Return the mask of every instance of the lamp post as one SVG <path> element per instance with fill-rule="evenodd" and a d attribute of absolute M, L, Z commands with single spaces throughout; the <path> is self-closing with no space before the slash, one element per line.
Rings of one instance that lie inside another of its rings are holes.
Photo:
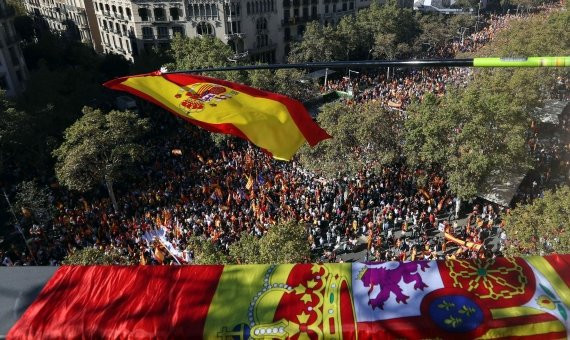
<path fill-rule="evenodd" d="M 462 46 L 464 42 L 464 37 L 465 33 L 470 29 L 466 27 L 460 27 L 458 32 L 460 35 L 461 42 Z"/>
<path fill-rule="evenodd" d="M 351 73 L 355 73 L 358 74 L 361 72 L 350 70 L 349 68 L 349 94 L 353 94 L 352 88 L 351 77 Z"/>

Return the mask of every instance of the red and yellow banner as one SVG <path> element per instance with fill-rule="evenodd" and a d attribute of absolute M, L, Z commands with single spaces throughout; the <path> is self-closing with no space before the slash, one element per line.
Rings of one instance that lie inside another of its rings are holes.
<path fill-rule="evenodd" d="M 201 266 L 159 266 L 119 267 L 113 266 L 61 267 L 9 333 L 8 339 L 41 338 L 108 338 L 157 339 L 180 338 L 235 339 L 391 339 L 395 338 L 494 339 L 500 338 L 543 339 L 565 339 L 570 333 L 570 255 L 554 255 L 544 257 L 502 258 L 483 260 L 460 260 L 371 263 Z"/>
<path fill-rule="evenodd" d="M 243 85 L 203 76 L 184 74 L 163 74 L 156 72 L 154 73 L 119 78 L 103 84 L 108 88 L 125 91 L 140 97 L 164 108 L 182 118 L 209 131 L 228 134 L 246 139 L 268 152 L 276 159 L 290 160 L 297 150 L 306 142 L 313 146 L 330 136 L 314 122 L 305 107 L 300 102 L 285 96 L 256 89 Z"/>

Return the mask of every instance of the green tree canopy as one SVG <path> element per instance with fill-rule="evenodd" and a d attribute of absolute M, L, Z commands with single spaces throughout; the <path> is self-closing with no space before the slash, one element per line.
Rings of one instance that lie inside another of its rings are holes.
<path fill-rule="evenodd" d="M 106 250 L 94 247 L 87 247 L 75 251 L 67 255 L 61 264 L 68 265 L 131 265 L 136 264 L 124 255 L 116 248 L 111 248 Z"/>
<path fill-rule="evenodd" d="M 149 119 L 141 119 L 135 114 L 131 112 L 112 111 L 107 114 L 85 106 L 83 111 L 84 115 L 69 128 L 65 132 L 64 141 L 53 153 L 57 160 L 56 169 L 56 174 L 60 182 L 72 190 L 86 191 L 101 183 L 105 183 L 114 205 L 118 209 L 114 197 L 112 186 L 113 182 L 129 173 L 133 166 L 144 158 L 145 148 L 139 142 L 141 138 L 149 129 Z"/>
<path fill-rule="evenodd" d="M 403 128 L 403 120 L 399 112 L 383 108 L 380 103 L 370 103 L 348 106 L 343 103 L 333 103 L 323 107 L 317 118 L 318 124 L 331 134 L 334 138 L 323 141 L 313 148 L 305 146 L 301 149 L 300 156 L 301 163 L 308 168 L 328 177 L 334 176 L 338 173 L 349 174 L 354 174 L 365 167 L 372 170 L 380 170 L 382 166 L 391 163 L 397 159 L 400 152 L 401 132 Z"/>
<path fill-rule="evenodd" d="M 528 113 L 520 107 L 514 106 L 508 93 L 492 93 L 473 84 L 463 91 L 453 91 L 440 100 L 431 95 L 427 96 L 422 103 L 411 107 L 406 123 L 405 152 L 409 165 L 414 168 L 443 169 L 447 175 L 450 186 L 454 193 L 463 198 L 473 197 L 487 186 L 486 181 L 490 175 L 506 178 L 514 170 L 529 168 L 529 154 L 526 145 L 525 134 L 530 124 Z"/>
<path fill-rule="evenodd" d="M 55 210 L 50 198 L 50 192 L 48 188 L 40 185 L 34 181 L 24 181 L 18 185 L 17 190 L 15 203 L 14 205 L 18 213 L 22 215 L 27 224 L 36 223 L 45 225 L 49 223 L 53 218 Z"/>
<path fill-rule="evenodd" d="M 288 222 L 281 222 L 270 227 L 267 233 L 260 238 L 244 233 L 242 233 L 240 240 L 232 244 L 229 249 L 229 253 L 233 263 L 246 264 L 265 263 L 269 264 L 296 263 L 307 262 L 310 258 L 310 246 L 308 242 L 308 235 L 305 225 L 290 221 Z"/>
<path fill-rule="evenodd" d="M 507 234 L 508 242 L 505 253 L 510 256 L 546 255 L 554 253 L 565 254 L 570 253 L 570 186 L 564 186 L 555 191 L 547 191 L 542 198 L 534 200 L 531 204 L 521 205 L 514 208 L 509 214 L 505 216 L 505 230 Z"/>

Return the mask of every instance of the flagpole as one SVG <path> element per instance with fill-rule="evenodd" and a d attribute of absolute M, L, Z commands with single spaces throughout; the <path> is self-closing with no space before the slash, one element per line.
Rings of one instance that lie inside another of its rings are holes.
<path fill-rule="evenodd" d="M 315 62 L 303 63 L 279 64 L 263 64 L 208 68 L 204 68 L 189 70 L 166 72 L 162 72 L 162 74 L 171 74 L 188 73 L 238 71 L 265 69 L 271 70 L 282 69 L 320 69 L 325 68 L 337 69 L 351 67 L 432 67 L 570 67 L 570 56 L 560 56 L 556 57 L 540 57 L 506 58 L 478 58 L 456 59 L 434 59 L 412 60 L 374 60 L 352 61 Z"/>

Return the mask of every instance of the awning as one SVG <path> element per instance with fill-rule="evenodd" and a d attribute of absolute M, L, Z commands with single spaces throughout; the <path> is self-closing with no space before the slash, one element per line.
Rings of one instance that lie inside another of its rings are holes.
<path fill-rule="evenodd" d="M 326 69 L 321 69 L 307 74 L 305 77 L 311 79 L 317 79 L 321 78 L 325 76 L 325 74 L 328 74 L 329 76 L 337 72 L 328 68 L 328 72 Z"/>
<path fill-rule="evenodd" d="M 514 169 L 507 177 L 506 181 L 503 176 L 499 176 L 499 173 L 492 174 L 487 181 L 487 187 L 490 189 L 478 194 L 478 197 L 505 207 L 509 206 L 518 188 L 526 175 L 527 171 L 523 169 Z"/>
<path fill-rule="evenodd" d="M 533 111 L 533 116 L 542 123 L 558 125 L 559 123 L 559 117 L 562 113 L 569 105 L 570 101 L 566 101 L 554 100 L 545 100 L 543 107 L 537 108 Z"/>

